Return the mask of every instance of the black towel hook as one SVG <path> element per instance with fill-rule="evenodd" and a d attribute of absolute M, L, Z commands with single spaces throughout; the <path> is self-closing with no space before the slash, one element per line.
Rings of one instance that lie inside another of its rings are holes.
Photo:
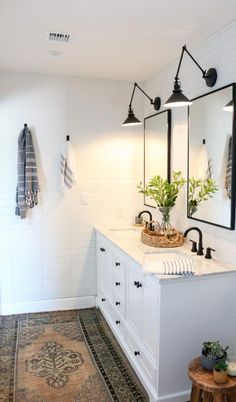
<path fill-rule="evenodd" d="M 68 134 L 66 137 L 67 142 L 68 141 L 70 141 L 70 136 Z"/>
<path fill-rule="evenodd" d="M 27 128 L 27 123 L 25 123 L 24 126 L 24 128 Z"/>

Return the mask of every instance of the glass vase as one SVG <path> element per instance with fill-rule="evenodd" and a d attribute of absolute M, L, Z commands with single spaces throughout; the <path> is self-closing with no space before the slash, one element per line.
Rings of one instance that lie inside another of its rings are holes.
<path fill-rule="evenodd" d="M 172 227 L 171 223 L 170 222 L 170 216 L 172 208 L 173 207 L 159 207 L 159 210 L 162 215 L 162 220 L 160 226 L 160 231 L 164 233 L 164 232 L 169 231 Z"/>

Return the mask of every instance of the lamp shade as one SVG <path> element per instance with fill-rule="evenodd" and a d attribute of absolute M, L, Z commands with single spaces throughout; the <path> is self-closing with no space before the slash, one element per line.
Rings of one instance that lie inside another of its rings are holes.
<path fill-rule="evenodd" d="M 136 118 L 133 111 L 131 107 L 129 107 L 128 117 L 126 119 L 123 123 L 122 126 L 132 126 L 141 125 L 142 123 L 141 121 Z"/>
<path fill-rule="evenodd" d="M 223 108 L 224 111 L 233 112 L 234 104 L 233 105 L 233 100 L 232 100 L 226 104 Z"/>
<path fill-rule="evenodd" d="M 171 95 L 163 106 L 168 108 L 168 107 L 172 108 L 177 107 L 181 107 L 190 105 L 193 103 L 182 93 L 174 93 L 174 90 L 172 95 Z"/>
<path fill-rule="evenodd" d="M 173 93 L 172 94 L 168 99 L 163 106 L 166 107 L 181 107 L 191 105 L 192 103 L 182 92 L 180 84 L 180 82 L 175 82 L 174 87 Z"/>

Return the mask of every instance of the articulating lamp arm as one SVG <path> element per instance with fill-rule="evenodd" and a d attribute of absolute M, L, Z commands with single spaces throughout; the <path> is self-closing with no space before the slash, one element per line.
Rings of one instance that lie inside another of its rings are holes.
<path fill-rule="evenodd" d="M 202 72 L 202 76 L 205 80 L 207 77 L 206 70 L 203 70 L 199 64 L 190 53 L 187 49 L 186 45 L 185 44 L 182 48 L 182 51 L 180 59 L 177 70 L 175 78 L 175 80 L 176 84 L 179 80 L 179 73 L 182 62 L 183 57 L 184 53 L 185 51 L 193 61 L 201 71 Z"/>
<path fill-rule="evenodd" d="M 129 104 L 129 108 L 131 108 L 134 95 L 136 87 L 138 87 L 141 92 L 149 99 L 151 104 L 154 104 L 153 99 L 149 97 L 141 87 L 135 82 L 134 84 L 133 91 L 131 97 L 130 103 Z"/>

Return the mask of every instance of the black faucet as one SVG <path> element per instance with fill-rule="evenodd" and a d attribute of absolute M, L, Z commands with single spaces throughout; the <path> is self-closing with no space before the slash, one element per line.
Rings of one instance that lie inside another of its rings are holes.
<path fill-rule="evenodd" d="M 145 227 L 147 228 L 148 226 L 149 230 L 153 231 L 154 229 L 153 230 L 152 219 L 152 215 L 150 211 L 146 210 L 143 210 L 145 211 L 141 211 L 138 215 L 138 219 L 139 218 L 143 215 L 141 214 L 147 213 L 149 216 L 149 224 L 146 220 L 145 223 Z"/>
<path fill-rule="evenodd" d="M 203 255 L 203 249 L 202 238 L 202 234 L 201 230 L 197 227 L 191 227 L 185 231 L 183 235 L 185 238 L 189 232 L 193 230 L 197 231 L 199 235 L 199 239 L 197 251 L 197 255 Z"/>
<path fill-rule="evenodd" d="M 147 213 L 149 215 L 150 221 L 151 223 L 152 219 L 152 215 L 150 211 L 146 210 L 143 210 L 145 211 L 141 211 L 138 215 L 138 219 L 139 218 L 143 215 L 141 214 Z"/>

